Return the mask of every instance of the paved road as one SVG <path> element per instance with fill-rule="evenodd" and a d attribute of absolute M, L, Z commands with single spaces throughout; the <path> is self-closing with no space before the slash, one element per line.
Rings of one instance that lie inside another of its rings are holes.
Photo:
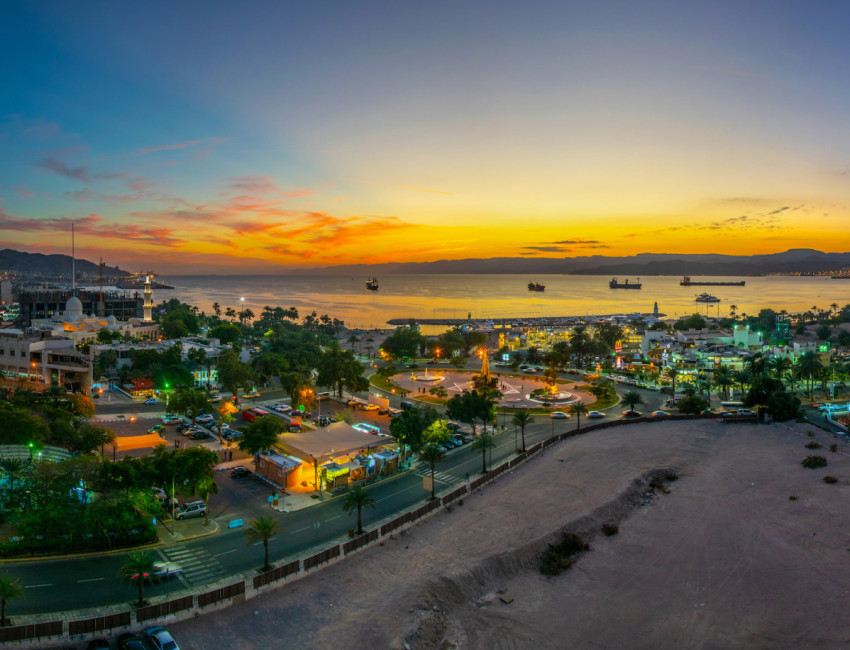
<path fill-rule="evenodd" d="M 126 601 L 134 595 L 132 589 L 120 580 L 119 571 L 125 556 L 118 555 L 6 564 L 4 568 L 11 577 L 19 578 L 28 598 L 15 603 L 15 612 L 25 614 L 74 609 Z M 156 549 L 160 558 L 176 562 L 184 568 L 184 574 L 150 587 L 147 593 L 154 596 L 189 587 L 195 588 L 226 575 L 252 569 L 262 562 L 262 548 L 259 543 L 247 548 L 241 529 L 229 529 L 226 524 L 233 519 L 249 519 L 257 515 L 257 505 L 268 492 L 268 487 L 255 478 L 226 486 L 228 491 L 240 491 L 244 498 L 227 497 L 223 509 L 213 508 L 222 530 L 218 534 L 171 547 Z M 289 513 L 268 512 L 279 519 L 283 532 L 270 542 L 271 561 L 276 562 L 347 536 L 347 531 L 356 525 L 356 513 L 348 515 L 341 510 L 342 496 L 309 508 Z M 422 477 L 430 473 L 426 466 L 414 469 L 369 487 L 377 508 L 363 512 L 364 526 L 369 527 L 378 521 L 425 502 L 429 494 L 422 486 Z M 435 477 L 438 494 L 450 491 L 481 471 L 482 457 L 465 447 L 450 451 L 448 458 L 438 465 Z M 531 444 L 576 426 L 572 419 L 558 420 L 537 415 L 536 422 L 526 428 L 526 443 Z M 496 447 L 488 453 L 487 466 L 494 466 L 515 454 L 515 431 L 509 426 L 496 436 Z M 645 400 L 647 412 L 660 408 L 665 396 L 657 392 L 637 389 Z M 387 428 L 388 418 L 358 411 L 358 419 L 373 421 Z M 334 402 L 324 402 L 322 412 L 334 412 L 346 407 Z M 621 407 L 611 407 L 609 418 L 619 418 Z M 145 407 L 151 413 L 162 412 L 162 405 Z M 267 392 L 262 401 L 281 397 Z M 504 425 L 510 419 L 499 415 L 499 424 Z M 219 473 L 218 482 L 231 480 Z"/>

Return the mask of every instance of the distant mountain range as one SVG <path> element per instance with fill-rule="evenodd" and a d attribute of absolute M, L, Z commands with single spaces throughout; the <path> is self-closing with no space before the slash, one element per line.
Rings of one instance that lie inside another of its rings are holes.
<path fill-rule="evenodd" d="M 72 270 L 72 256 L 58 254 L 44 255 L 46 254 L 21 252 L 9 249 L 2 249 L 0 253 L 0 271 L 9 271 L 48 277 L 62 276 L 70 278 Z M 78 277 L 94 278 L 99 277 L 99 264 L 83 259 L 76 258 L 75 269 Z M 104 266 L 104 278 L 111 278 L 127 276 L 131 274 L 117 267 Z"/>
<path fill-rule="evenodd" d="M 678 275 L 751 276 L 775 273 L 819 273 L 850 267 L 850 253 L 826 253 L 810 249 L 794 249 L 779 253 L 759 255 L 677 254 L 644 253 L 632 256 L 616 257 L 597 255 L 583 257 L 549 258 L 504 258 L 445 260 L 429 262 L 390 263 L 371 265 L 344 265 L 309 269 L 313 273 L 346 274 L 569 274 L 594 275 Z"/>

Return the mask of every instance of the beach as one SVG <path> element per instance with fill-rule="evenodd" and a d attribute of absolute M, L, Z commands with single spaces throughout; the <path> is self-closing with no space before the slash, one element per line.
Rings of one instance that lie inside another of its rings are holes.
<path fill-rule="evenodd" d="M 266 648 L 279 643 L 310 648 L 472 648 L 843 647 L 850 642 L 844 621 L 850 573 L 849 445 L 809 425 L 731 425 L 701 420 L 640 424 L 590 433 L 557 444 L 454 506 L 343 561 L 226 610 L 170 626 L 185 648 Z M 580 534 L 591 546 L 566 573 L 548 579 L 539 572 L 540 555 L 564 530 Z M 812 453 L 824 454 L 829 464 L 825 469 L 807 470 L 799 462 Z M 679 478 L 652 489 L 651 478 L 672 473 Z M 619 533 L 608 537 L 599 532 L 604 523 L 617 523 Z M 814 453 L 804 446 L 813 439 L 825 446 Z M 837 484 L 823 483 L 825 475 L 836 476 Z"/>

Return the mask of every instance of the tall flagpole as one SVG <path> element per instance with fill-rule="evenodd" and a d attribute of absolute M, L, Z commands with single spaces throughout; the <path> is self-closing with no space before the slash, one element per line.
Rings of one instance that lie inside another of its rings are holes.
<path fill-rule="evenodd" d="M 74 231 L 75 225 L 72 221 L 72 295 L 75 295 L 75 235 Z"/>

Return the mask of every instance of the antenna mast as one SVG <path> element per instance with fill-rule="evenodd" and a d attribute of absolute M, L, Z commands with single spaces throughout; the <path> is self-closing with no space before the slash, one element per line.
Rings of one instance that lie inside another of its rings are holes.
<path fill-rule="evenodd" d="M 75 234 L 74 230 L 76 225 L 72 222 L 72 295 L 75 295 Z"/>

